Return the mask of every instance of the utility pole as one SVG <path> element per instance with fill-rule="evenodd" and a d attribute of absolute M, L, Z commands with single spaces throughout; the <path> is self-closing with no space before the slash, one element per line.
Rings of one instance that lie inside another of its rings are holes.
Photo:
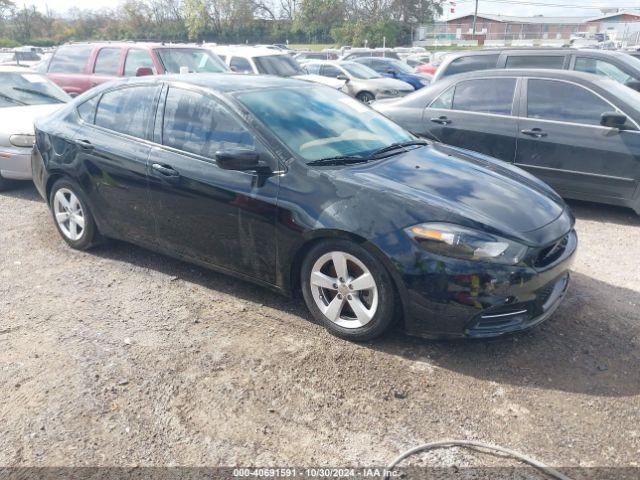
<path fill-rule="evenodd" d="M 478 10 L 478 4 L 479 0 L 475 0 L 475 9 L 473 21 L 472 34 L 473 38 L 475 38 L 476 34 L 476 29 Z"/>

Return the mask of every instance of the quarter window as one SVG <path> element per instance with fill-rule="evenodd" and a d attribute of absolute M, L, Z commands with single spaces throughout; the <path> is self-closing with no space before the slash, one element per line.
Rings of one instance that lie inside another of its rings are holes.
<path fill-rule="evenodd" d="M 119 61 L 120 55 L 120 48 L 101 48 L 96 59 L 94 70 L 94 74 L 105 75 L 112 75 L 114 76 L 118 74 Z"/>
<path fill-rule="evenodd" d="M 628 81 L 633 80 L 633 77 L 629 75 L 616 66 L 609 62 L 592 58 L 584 57 L 577 57 L 575 63 L 575 70 L 594 74 L 610 78 L 620 83 L 626 84 Z"/>
<path fill-rule="evenodd" d="M 71 45 L 69 46 L 63 46 L 58 48 L 52 58 L 49 65 L 49 73 L 84 73 L 86 66 L 93 47 L 90 45 Z"/>
<path fill-rule="evenodd" d="M 127 58 L 126 56 L 124 75 L 127 76 L 136 76 L 138 68 L 151 68 L 154 74 L 158 74 L 150 54 L 147 51 L 139 49 L 130 49 L 127 53 Z"/>
<path fill-rule="evenodd" d="M 451 87 L 448 89 L 433 101 L 429 106 L 429 108 L 438 109 L 451 109 L 454 93 L 455 87 Z"/>
<path fill-rule="evenodd" d="M 216 151 L 226 147 L 250 147 L 254 145 L 254 140 L 252 136 L 230 112 L 218 102 L 212 98 L 199 93 L 177 88 L 170 88 L 166 100 L 164 115 L 162 140 L 164 145 L 209 158 L 214 158 Z"/>
<path fill-rule="evenodd" d="M 105 93 L 100 100 L 95 117 L 95 124 L 104 128 L 140 138 L 146 138 L 150 122 L 153 116 L 157 86 L 134 86 Z"/>
<path fill-rule="evenodd" d="M 508 56 L 506 62 L 506 68 L 530 68 L 553 69 L 562 69 L 564 65 L 565 57 L 561 55 L 548 56 L 534 55 L 524 55 L 520 56 Z"/>
<path fill-rule="evenodd" d="M 99 95 L 97 95 L 79 105 L 77 109 L 79 115 L 85 122 L 93 124 L 94 122 L 96 107 L 98 103 Z"/>
<path fill-rule="evenodd" d="M 453 101 L 453 109 L 458 110 L 494 114 L 511 115 L 514 94 L 516 83 L 516 79 L 512 78 L 494 78 L 490 79 L 484 79 L 464 81 L 457 84 L 455 90 Z"/>
<path fill-rule="evenodd" d="M 599 125 L 602 113 L 615 110 L 615 108 L 593 93 L 577 85 L 559 81 L 529 79 L 527 93 L 527 116 L 531 118 L 551 120 L 592 125 Z"/>

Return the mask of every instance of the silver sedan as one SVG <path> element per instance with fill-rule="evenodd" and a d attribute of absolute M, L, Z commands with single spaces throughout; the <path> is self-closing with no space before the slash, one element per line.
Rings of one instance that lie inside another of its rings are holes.
<path fill-rule="evenodd" d="M 315 74 L 330 79 L 339 79 L 346 82 L 342 90 L 366 104 L 378 99 L 402 97 L 414 91 L 414 87 L 405 82 L 383 76 L 366 66 L 355 62 L 345 61 L 310 61 L 303 64 L 304 69 L 310 74 Z"/>

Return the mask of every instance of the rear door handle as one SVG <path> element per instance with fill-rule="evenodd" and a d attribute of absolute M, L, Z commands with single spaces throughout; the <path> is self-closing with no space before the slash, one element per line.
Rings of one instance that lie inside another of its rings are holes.
<path fill-rule="evenodd" d="M 526 129 L 521 131 L 522 134 L 536 138 L 540 138 L 548 136 L 546 135 L 548 134 L 544 132 L 539 128 L 535 128 L 528 130 Z"/>
<path fill-rule="evenodd" d="M 450 120 L 445 116 L 442 116 L 438 117 L 430 118 L 431 122 L 437 123 L 442 125 L 446 125 L 452 123 L 452 120 Z"/>
<path fill-rule="evenodd" d="M 89 151 L 94 149 L 94 145 L 88 140 L 84 139 L 79 139 L 74 142 L 83 150 L 85 150 Z"/>
<path fill-rule="evenodd" d="M 152 165 L 152 169 L 160 174 L 165 177 L 176 178 L 180 176 L 179 172 L 169 166 L 160 164 L 158 163 L 153 163 Z"/>

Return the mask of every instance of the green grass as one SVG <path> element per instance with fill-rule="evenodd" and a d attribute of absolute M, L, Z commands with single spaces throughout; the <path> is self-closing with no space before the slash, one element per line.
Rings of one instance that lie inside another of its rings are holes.
<path fill-rule="evenodd" d="M 288 46 L 293 49 L 300 50 L 316 51 L 320 51 L 326 48 L 340 48 L 333 44 L 289 44 Z"/>

